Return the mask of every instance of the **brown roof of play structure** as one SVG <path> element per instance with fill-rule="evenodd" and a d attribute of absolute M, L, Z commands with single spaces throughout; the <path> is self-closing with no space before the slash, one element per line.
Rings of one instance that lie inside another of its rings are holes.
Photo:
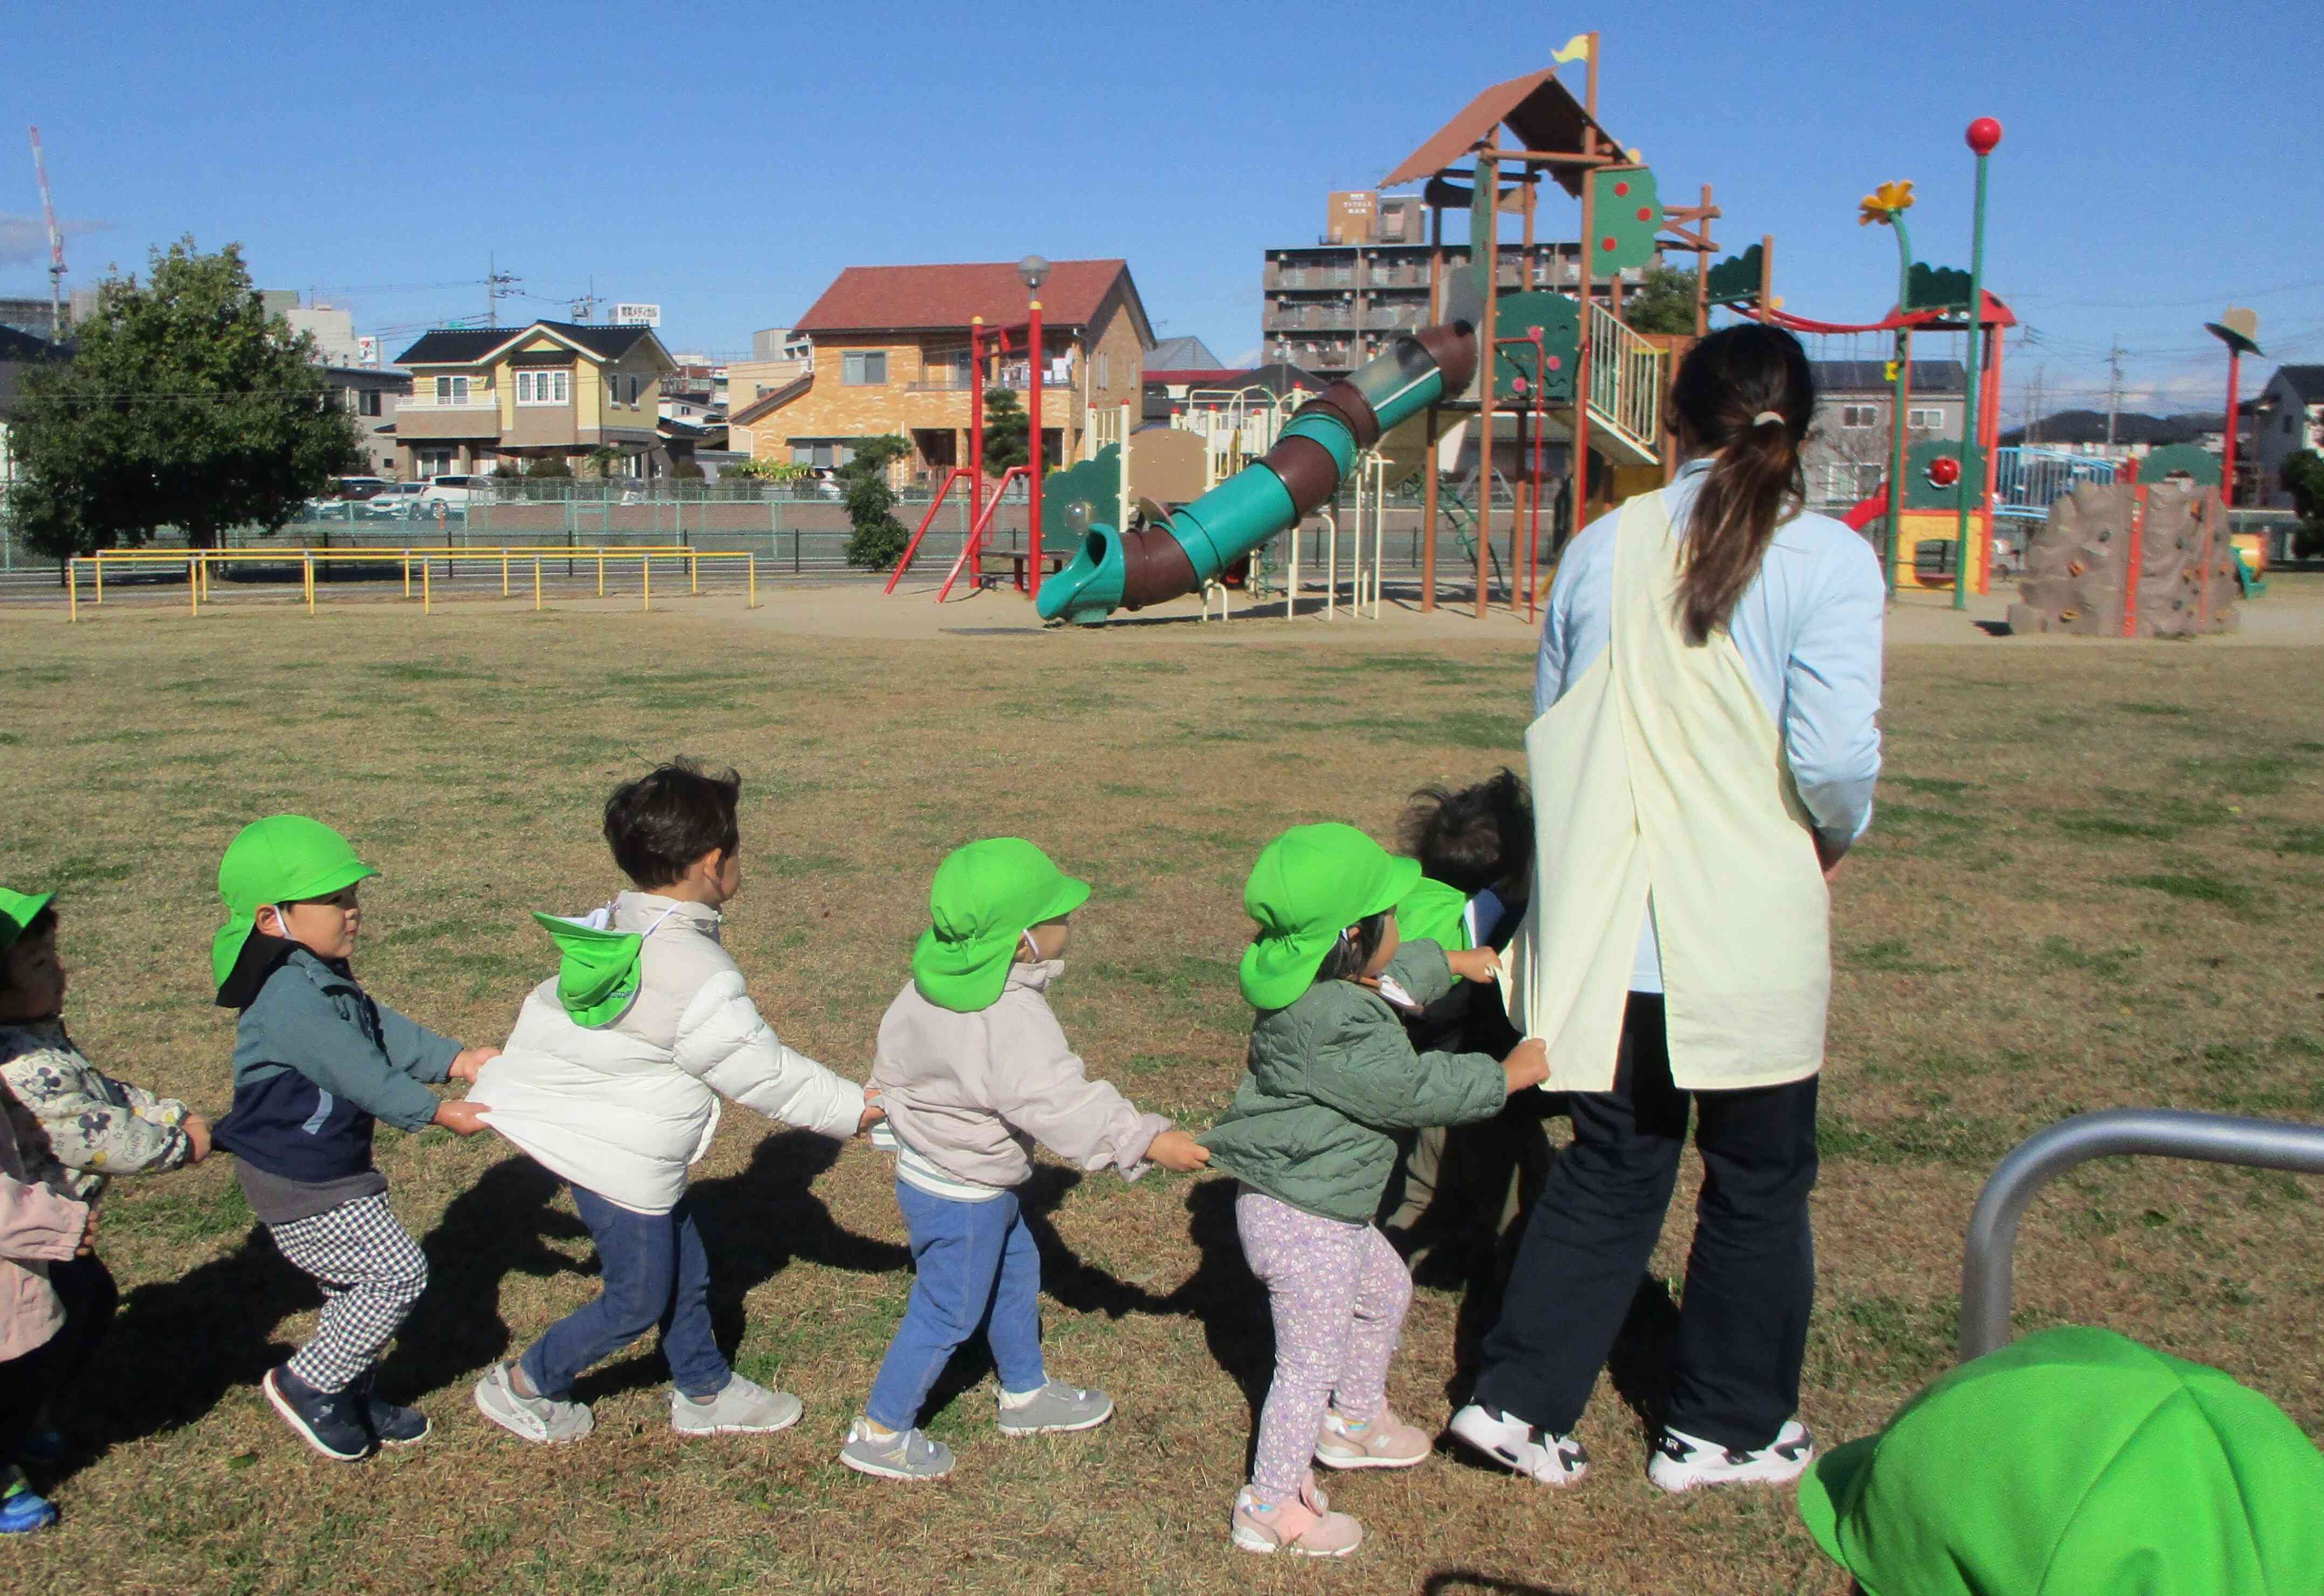
<path fill-rule="evenodd" d="M 1507 123 L 1520 149 L 1545 152 L 1580 152 L 1584 128 L 1596 128 L 1607 152 L 1619 154 L 1624 147 L 1586 112 L 1579 100 L 1558 81 L 1554 66 L 1487 88 L 1381 180 L 1381 188 L 1390 188 L 1431 176 L 1466 160 L 1475 146 L 1489 140 L 1497 125 Z M 1573 197 L 1581 194 L 1582 168 L 1552 169 L 1556 180 Z"/>
<path fill-rule="evenodd" d="M 965 330 L 974 316 L 997 328 L 1021 326 L 1027 319 L 1028 295 L 1011 262 L 918 265 L 846 267 L 792 328 L 806 334 L 875 330 Z M 1055 261 L 1039 293 L 1047 325 L 1056 328 L 1090 325 L 1118 282 L 1121 285 L 1143 340 L 1151 344 L 1150 330 L 1125 260 L 1114 259 Z"/>

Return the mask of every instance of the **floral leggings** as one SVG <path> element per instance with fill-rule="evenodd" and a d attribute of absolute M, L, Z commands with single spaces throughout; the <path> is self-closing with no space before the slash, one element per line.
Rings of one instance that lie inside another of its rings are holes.
<path fill-rule="evenodd" d="M 1370 1419 L 1386 1408 L 1386 1371 L 1396 1350 L 1411 1295 L 1410 1278 L 1400 1258 L 1376 1227 L 1322 1218 L 1245 1187 L 1236 1196 L 1236 1222 L 1249 1267 L 1268 1288 L 1276 1342 L 1276 1372 L 1260 1420 L 1251 1485 L 1262 1499 L 1281 1500 L 1296 1493 L 1311 1463 L 1329 1405 L 1350 1418 Z"/>

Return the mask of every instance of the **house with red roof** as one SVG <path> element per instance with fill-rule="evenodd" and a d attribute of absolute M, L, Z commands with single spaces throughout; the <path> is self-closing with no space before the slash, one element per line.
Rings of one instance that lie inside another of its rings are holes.
<path fill-rule="evenodd" d="M 1012 262 L 845 268 L 792 328 L 810 350 L 806 374 L 731 411 L 730 434 L 738 448 L 747 437 L 752 456 L 825 468 L 846 463 L 857 440 L 884 434 L 903 435 L 915 447 L 908 463 L 917 474 L 935 475 L 968 459 L 971 391 L 978 383 L 1025 391 L 1031 375 L 1026 337 L 1029 297 Z M 1044 323 L 1043 418 L 1047 457 L 1053 465 L 1081 457 L 1098 415 L 1140 404 L 1145 356 L 1156 339 L 1125 261 L 1058 260 L 1038 294 Z M 970 326 L 981 317 L 987 337 L 985 370 L 971 370 Z M 1008 332 L 1010 353 L 996 357 L 991 334 Z"/>

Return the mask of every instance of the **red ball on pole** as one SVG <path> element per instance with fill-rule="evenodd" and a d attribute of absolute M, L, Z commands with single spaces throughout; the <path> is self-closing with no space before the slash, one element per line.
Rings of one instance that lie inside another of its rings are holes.
<path fill-rule="evenodd" d="M 1939 456 L 1929 461 L 1925 474 L 1933 486 L 1943 488 L 1954 485 L 1960 479 L 1960 462 L 1951 456 Z"/>
<path fill-rule="evenodd" d="M 1968 144 L 1974 153 L 1981 157 L 1988 155 L 2003 139 L 2003 126 L 1997 119 L 1988 116 L 1977 118 L 1969 125 L 1965 136 Z"/>

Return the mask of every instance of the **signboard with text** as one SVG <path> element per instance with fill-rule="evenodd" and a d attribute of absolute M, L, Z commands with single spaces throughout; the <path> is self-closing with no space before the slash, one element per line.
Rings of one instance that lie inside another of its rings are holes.
<path fill-rule="evenodd" d="M 613 306 L 611 318 L 613 324 L 659 328 L 661 318 L 661 307 L 657 303 L 620 303 Z"/>

